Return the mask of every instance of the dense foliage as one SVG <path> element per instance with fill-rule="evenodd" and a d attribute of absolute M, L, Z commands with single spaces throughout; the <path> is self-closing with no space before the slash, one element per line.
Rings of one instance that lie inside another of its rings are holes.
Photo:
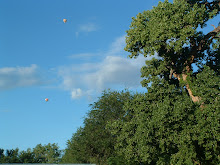
<path fill-rule="evenodd" d="M 76 133 L 74 133 L 72 139 L 67 142 L 67 147 L 64 155 L 62 159 L 62 163 L 90 163 L 103 164 L 107 164 L 109 158 L 111 159 L 115 157 L 115 153 L 114 148 L 116 140 L 116 137 L 111 134 L 109 129 L 106 128 L 107 122 L 111 121 L 120 120 L 125 114 L 123 107 L 126 101 L 132 99 L 132 94 L 126 90 L 121 92 L 113 91 L 107 90 L 109 91 L 104 91 L 102 95 L 97 102 L 91 105 L 91 111 L 87 115 L 84 121 L 84 127 L 78 129 Z"/>
<path fill-rule="evenodd" d="M 21 151 L 20 153 L 18 148 L 14 149 L 7 149 L 4 153 L 4 149 L 0 149 L 0 163 L 51 163 L 49 164 L 55 163 L 59 163 L 61 158 L 61 152 L 62 152 L 57 145 L 58 144 L 50 144 L 50 143 L 48 144 L 43 146 L 40 144 L 38 144 L 32 151 L 30 148 L 25 151 Z"/>
<path fill-rule="evenodd" d="M 183 91 L 176 89 L 167 84 L 163 83 L 152 89 L 145 95 L 139 95 L 133 100 L 125 105 L 124 109 L 127 109 L 127 116 L 126 120 L 116 121 L 110 124 L 113 135 L 117 136 L 116 150 L 119 155 L 124 156 L 127 163 L 132 165 L 137 164 L 191 164 L 195 163 L 212 164 L 214 165 L 219 163 L 219 154 L 220 149 L 219 144 L 219 130 L 220 126 L 219 121 L 220 116 L 219 109 L 219 102 L 214 101 L 201 110 L 200 106 L 193 103 L 185 90 Z"/>
<path fill-rule="evenodd" d="M 116 149 L 120 155 L 124 155 L 129 164 L 211 164 L 215 165 L 220 163 L 220 133 L 220 126 L 219 122 L 220 116 L 220 106 L 219 102 L 220 84 L 219 70 L 220 66 L 219 59 L 220 54 L 219 41 L 220 26 L 205 35 L 202 31 L 197 31 L 198 27 L 203 28 L 208 20 L 219 14 L 220 8 L 220 1 L 211 1 L 213 2 L 194 0 L 195 1 L 175 0 L 171 3 L 167 1 L 161 2 L 151 10 L 140 13 L 134 18 L 128 31 L 126 41 L 127 45 L 125 49 L 131 53 L 130 58 L 135 57 L 142 53 L 145 56 L 156 54 L 160 57 L 146 62 L 146 66 L 141 69 L 143 79 L 142 86 L 148 88 L 148 93 L 142 97 L 138 97 L 124 107 L 128 111 L 129 120 L 125 121 L 117 121 L 111 124 L 112 132 L 118 137 Z M 193 65 L 199 69 L 193 70 Z"/>

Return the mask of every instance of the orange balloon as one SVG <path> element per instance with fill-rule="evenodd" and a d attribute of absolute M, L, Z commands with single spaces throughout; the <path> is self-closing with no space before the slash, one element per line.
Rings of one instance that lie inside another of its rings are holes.
<path fill-rule="evenodd" d="M 63 22 L 66 23 L 67 21 L 67 19 L 63 19 Z"/>
<path fill-rule="evenodd" d="M 48 101 L 50 99 L 46 98 L 45 101 Z"/>

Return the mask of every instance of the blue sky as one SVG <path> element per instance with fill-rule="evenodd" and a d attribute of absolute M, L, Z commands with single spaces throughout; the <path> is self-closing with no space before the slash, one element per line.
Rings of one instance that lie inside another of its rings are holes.
<path fill-rule="evenodd" d="M 0 148 L 7 149 L 13 149 L 17 147 L 21 150 L 25 150 L 28 148 L 33 148 L 38 144 L 58 143 L 61 149 L 65 149 L 67 140 L 71 138 L 73 133 L 83 124 L 83 118 L 90 109 L 88 105 L 94 102 L 104 89 L 110 88 L 114 90 L 120 90 L 126 88 L 135 91 L 144 92 L 146 90 L 140 86 L 140 69 L 144 64 L 144 58 L 132 59 L 127 58 L 128 53 L 123 50 L 125 44 L 124 39 L 132 19 L 131 18 L 135 16 L 140 12 L 152 9 L 152 6 L 157 6 L 159 0 L 139 0 L 134 2 L 133 0 L 113 0 L 109 1 L 97 0 L 82 0 L 78 1 L 72 0 L 0 0 L 0 100 Z M 213 30 L 213 26 L 208 26 L 206 31 Z M 62 22 L 63 18 L 67 19 L 67 24 Z M 44 98 L 49 98 L 49 102 L 45 102 Z M 211 23 L 217 25 L 216 20 Z"/>

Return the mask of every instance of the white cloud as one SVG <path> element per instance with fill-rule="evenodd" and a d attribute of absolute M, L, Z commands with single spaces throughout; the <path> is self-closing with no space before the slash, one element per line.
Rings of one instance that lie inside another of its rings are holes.
<path fill-rule="evenodd" d="M 125 41 L 125 35 L 120 37 L 119 37 L 110 45 L 109 50 L 101 52 L 91 53 L 82 53 L 74 54 L 67 57 L 71 59 L 84 60 L 89 60 L 93 58 L 93 59 L 95 58 L 99 58 L 105 56 L 119 56 L 124 57 L 126 56 L 126 52 L 124 50 L 125 44 L 126 46 Z"/>
<path fill-rule="evenodd" d="M 29 86 L 38 85 L 43 83 L 42 78 L 39 74 L 37 65 L 33 64 L 29 67 L 10 67 L 0 68 L 0 90 L 5 90 L 18 87 L 22 87 Z"/>
<path fill-rule="evenodd" d="M 86 86 L 92 89 L 94 88 L 100 91 L 106 88 L 108 88 L 114 86 L 121 86 L 126 85 L 131 87 L 135 87 L 140 85 L 140 79 L 141 81 L 140 74 L 140 69 L 144 64 L 144 59 L 141 61 L 130 60 L 126 58 L 114 56 L 107 56 L 104 60 L 98 64 L 95 64 L 98 68 L 91 73 L 87 73 L 83 78 L 83 82 L 89 82 Z"/>
<path fill-rule="evenodd" d="M 95 96 L 101 92 L 105 89 L 110 88 L 114 89 L 125 88 L 131 88 L 129 89 L 135 88 L 135 89 L 140 87 L 140 81 L 142 80 L 140 71 L 141 67 L 145 65 L 145 60 L 152 58 L 152 57 L 145 58 L 141 56 L 136 59 L 127 58 L 128 53 L 123 50 L 125 45 L 125 36 L 123 36 L 118 38 L 110 45 L 110 49 L 102 54 L 102 58 L 99 62 L 91 63 L 75 64 L 71 66 L 63 66 L 58 69 L 58 73 L 62 80 L 62 88 L 71 92 L 72 99 L 80 98 L 82 96 L 86 96 L 90 99 Z M 80 55 L 88 56 L 96 54 L 96 53 L 86 53 Z"/>
<path fill-rule="evenodd" d="M 125 52 L 124 49 L 125 45 L 126 47 L 125 40 L 125 36 L 127 35 L 124 35 L 118 38 L 112 43 L 108 52 L 109 57 L 110 56 L 112 55 L 114 56 L 123 54 Z"/>
<path fill-rule="evenodd" d="M 97 31 L 99 29 L 99 25 L 98 27 L 95 23 L 89 23 L 85 24 L 79 25 L 78 31 L 75 32 L 77 33 L 75 33 L 78 38 L 79 33 L 84 32 L 85 33 L 86 32 L 87 33 Z"/>
<path fill-rule="evenodd" d="M 78 54 L 74 54 L 70 56 L 68 56 L 68 58 L 73 59 L 87 60 L 91 60 L 90 59 L 95 57 L 99 57 L 103 54 L 99 53 L 80 53 Z"/>
<path fill-rule="evenodd" d="M 62 87 L 67 90 L 71 91 L 71 95 L 73 99 L 78 98 L 81 96 L 86 95 L 90 97 L 99 93 L 105 89 L 110 88 L 122 88 L 126 87 L 135 88 L 140 86 L 141 77 L 140 69 L 144 64 L 146 59 L 144 57 L 140 57 L 136 59 L 129 59 L 121 57 L 113 56 L 108 56 L 103 60 L 98 63 L 94 63 L 80 64 L 70 67 L 63 67 L 59 69 L 59 74 L 63 80 Z"/>
<path fill-rule="evenodd" d="M 82 95 L 82 91 L 79 87 L 78 89 L 73 89 L 71 93 L 71 95 L 72 99 L 76 99 L 81 97 Z"/>
<path fill-rule="evenodd" d="M 86 32 L 90 32 L 95 31 L 98 29 L 98 26 L 93 23 L 87 23 L 89 24 L 80 25 L 80 31 Z"/>

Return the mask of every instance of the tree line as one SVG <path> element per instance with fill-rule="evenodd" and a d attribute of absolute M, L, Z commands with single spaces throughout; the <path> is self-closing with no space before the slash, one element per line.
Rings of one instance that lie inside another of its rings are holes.
<path fill-rule="evenodd" d="M 213 165 L 220 164 L 220 102 L 219 104 L 220 94 L 220 24 L 214 26 L 213 30 L 207 33 L 201 31 L 204 27 L 208 26 L 207 21 L 219 15 L 220 9 L 220 0 L 215 0 L 211 1 L 205 0 L 174 0 L 172 3 L 166 0 L 152 9 L 138 14 L 132 20 L 129 30 L 127 30 L 126 45 L 125 50 L 130 52 L 130 58 L 135 58 L 140 55 L 147 57 L 153 55 L 158 55 L 150 60 L 146 60 L 146 65 L 142 67 L 141 72 L 143 80 L 141 83 L 143 87 L 147 89 L 147 93 L 130 92 L 129 90 L 117 91 L 105 90 L 95 103 L 90 105 L 91 110 L 89 111 L 84 119 L 84 125 L 77 130 L 73 135 L 71 139 L 67 141 L 67 147 L 59 163 L 94 163 L 98 165 L 149 165 L 162 164 L 167 165 L 184 164 L 188 165 L 195 164 Z M 47 162 L 55 160 L 44 157 Z M 38 159 L 37 155 L 33 155 Z"/>
<path fill-rule="evenodd" d="M 62 151 L 61 149 L 60 151 L 58 145 L 54 143 L 52 144 L 48 143 L 47 145 L 43 145 L 39 144 L 34 148 L 33 149 L 29 148 L 25 151 L 19 151 L 19 148 L 13 149 L 9 149 L 3 150 L 5 149 L 0 149 L 0 163 L 55 163 L 55 164 L 60 162 L 61 161 Z"/>

